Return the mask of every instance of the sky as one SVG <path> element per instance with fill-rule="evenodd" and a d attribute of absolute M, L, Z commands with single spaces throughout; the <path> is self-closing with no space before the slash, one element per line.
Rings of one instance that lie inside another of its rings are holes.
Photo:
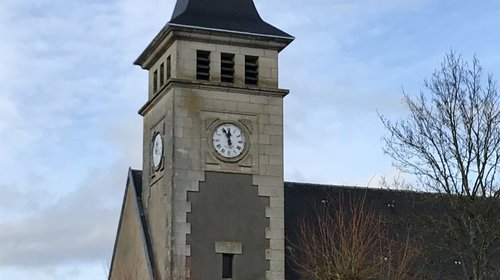
<path fill-rule="evenodd" d="M 136 113 L 147 99 L 147 72 L 131 64 L 170 18 L 175 2 L 170 0 L 1 0 L 0 8 L 0 279 L 104 280 L 109 266 L 119 217 L 128 168 L 141 169 L 142 147 L 142 118 Z M 382 177 L 392 178 L 399 175 L 388 157 L 383 154 L 381 138 L 385 132 L 377 114 L 394 119 L 404 117 L 407 111 L 402 102 L 402 88 L 409 95 L 416 95 L 422 87 L 424 78 L 430 76 L 451 48 L 469 61 L 475 53 L 486 71 L 498 80 L 500 76 L 500 35 L 500 2 L 496 0 L 471 1 L 459 0 L 254 0 L 263 19 L 296 37 L 296 41 L 280 53 L 280 87 L 290 89 L 290 93 L 285 99 L 285 180 L 293 181 L 377 187 Z"/>

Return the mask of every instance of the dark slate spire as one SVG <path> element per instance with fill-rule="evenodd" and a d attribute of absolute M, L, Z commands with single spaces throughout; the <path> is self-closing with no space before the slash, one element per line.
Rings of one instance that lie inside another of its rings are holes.
<path fill-rule="evenodd" d="M 238 32 L 275 37 L 280 37 L 290 39 L 294 37 L 286 33 L 269 24 L 262 20 L 252 0 L 177 0 L 177 2 L 169 25 L 174 26 L 185 26 L 234 32 Z"/>

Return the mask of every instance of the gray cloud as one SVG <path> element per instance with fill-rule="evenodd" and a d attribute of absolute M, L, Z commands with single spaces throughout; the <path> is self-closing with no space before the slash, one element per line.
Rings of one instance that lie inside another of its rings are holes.
<path fill-rule="evenodd" d="M 141 119 L 135 112 L 146 98 L 144 74 L 132 66 L 132 61 L 150 38 L 146 35 L 132 37 L 150 23 L 137 15 L 143 13 L 135 1 L 122 1 L 102 3 L 55 1 L 6 1 L 0 5 L 0 36 L 7 39 L 0 46 L 0 144 L 0 247 L 0 275 L 10 275 L 14 268 L 32 269 L 31 275 L 42 275 L 34 271 L 45 271 L 43 275 L 53 275 L 55 279 L 74 279 L 59 270 L 85 270 L 89 262 L 105 262 L 111 255 L 128 165 L 140 166 L 140 155 L 142 140 Z M 142 2 L 140 6 L 151 7 L 155 4 Z M 157 31 L 154 27 L 148 26 L 150 35 Z M 127 21 L 135 17 L 133 24 Z"/>
<path fill-rule="evenodd" d="M 0 279 L 105 279 L 101 266 L 110 258 L 128 166 L 140 168 L 142 148 L 142 119 L 135 112 L 146 100 L 146 73 L 131 63 L 168 20 L 175 1 L 143 0 L 88 1 L 42 0 L 3 0 L 0 9 L 0 171 Z M 419 88 L 422 80 L 440 61 L 443 44 L 446 51 L 450 43 L 444 38 L 434 37 L 431 28 L 437 22 L 419 16 L 434 2 L 426 0 L 336 1 L 255 0 L 263 19 L 298 37 L 280 56 L 280 84 L 292 90 L 286 98 L 285 173 L 287 180 L 328 183 L 367 185 L 371 178 L 384 174 L 393 174 L 389 160 L 381 155 L 379 138 L 382 132 L 375 110 L 397 116 L 403 112 L 400 101 L 401 85 L 411 91 Z M 490 64 L 500 60 L 494 39 L 484 39 L 481 46 L 490 46 L 484 61 Z M 410 16 L 414 21 L 410 29 L 401 21 L 390 21 L 398 15 Z M 447 13 L 438 9 L 443 23 Z M 496 16 L 489 21 L 496 24 Z"/>
<path fill-rule="evenodd" d="M 110 256 L 117 225 L 120 205 L 125 183 L 127 167 L 125 163 L 126 159 L 105 170 L 95 170 L 88 175 L 82 186 L 75 191 L 68 194 L 49 207 L 41 209 L 31 215 L 14 221 L 0 222 L 0 266 L 44 266 L 69 263 L 77 261 L 91 261 Z M 30 201 L 29 196 L 23 196 L 26 203 Z M 18 201 L 23 199 L 18 197 Z"/>

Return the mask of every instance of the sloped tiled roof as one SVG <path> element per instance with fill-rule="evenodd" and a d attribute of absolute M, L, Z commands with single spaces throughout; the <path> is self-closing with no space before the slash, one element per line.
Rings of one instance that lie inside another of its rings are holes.
<path fill-rule="evenodd" d="M 285 182 L 285 212 L 286 258 L 286 280 L 296 280 L 300 279 L 293 269 L 290 256 L 293 252 L 292 243 L 296 244 L 298 221 L 303 218 L 309 221 L 313 221 L 319 208 L 325 203 L 335 203 L 340 199 L 346 200 L 353 199 L 359 201 L 364 198 L 364 205 L 375 211 L 383 217 L 386 223 L 389 236 L 395 240 L 405 240 L 408 236 L 414 240 L 418 241 L 423 253 L 417 261 L 417 266 L 422 268 L 421 272 L 423 279 L 450 279 L 459 278 L 454 276 L 461 272 L 462 267 L 457 264 L 458 256 L 452 256 L 442 250 L 433 249 L 433 244 L 444 244 L 448 242 L 442 234 L 436 234 L 440 230 L 429 231 L 430 224 L 422 217 L 429 217 L 441 219 L 444 208 L 437 194 L 407 191 L 327 185 L 303 183 Z"/>

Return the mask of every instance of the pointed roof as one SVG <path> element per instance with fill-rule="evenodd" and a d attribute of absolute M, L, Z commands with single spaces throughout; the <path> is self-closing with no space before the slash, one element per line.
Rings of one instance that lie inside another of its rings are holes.
<path fill-rule="evenodd" d="M 171 20 L 167 25 L 174 26 L 181 26 L 212 30 L 235 32 L 283 38 L 292 40 L 295 38 L 262 20 L 252 0 L 177 0 L 176 5 Z"/>
<path fill-rule="evenodd" d="M 140 273 L 148 274 L 150 279 L 156 279 L 157 271 L 154 263 L 153 250 L 151 239 L 148 233 L 149 231 L 145 215 L 143 210 L 144 208 L 142 201 L 142 171 L 129 168 L 125 190 L 118 227 L 114 245 L 110 267 L 108 275 L 108 280 L 126 278 L 129 276 L 139 277 Z M 131 231 L 133 236 L 138 238 L 133 240 L 142 248 L 144 255 L 138 254 L 127 256 L 128 252 L 135 252 L 129 248 L 130 244 L 127 240 L 123 241 L 121 237 L 122 235 L 130 237 Z M 128 257 L 134 259 L 138 262 L 143 261 L 147 264 L 145 267 L 138 265 L 131 271 L 119 271 L 125 264 L 123 259 Z M 130 225 L 137 223 L 137 229 Z M 118 264 L 117 271 L 114 267 Z"/>

